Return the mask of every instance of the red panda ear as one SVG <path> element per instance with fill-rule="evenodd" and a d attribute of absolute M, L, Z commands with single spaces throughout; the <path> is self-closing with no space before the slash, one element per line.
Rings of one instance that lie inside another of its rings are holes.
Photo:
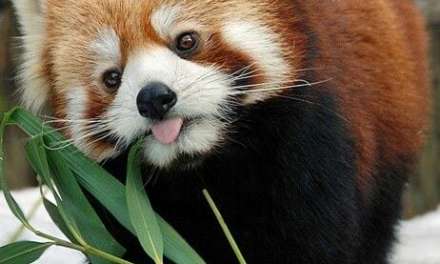
<path fill-rule="evenodd" d="M 47 0 L 11 0 L 15 8 L 22 31 L 24 35 L 30 35 L 41 34 L 44 28 L 44 15 L 46 8 L 46 4 Z"/>

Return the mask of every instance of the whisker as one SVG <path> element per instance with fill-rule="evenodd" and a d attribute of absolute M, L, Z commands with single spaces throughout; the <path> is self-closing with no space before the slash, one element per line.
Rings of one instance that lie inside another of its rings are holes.
<path fill-rule="evenodd" d="M 319 103 L 318 103 L 301 98 L 289 96 L 281 95 L 277 95 L 277 97 L 279 97 L 293 100 L 313 105 L 320 107 L 329 112 L 334 114 L 339 118 L 345 122 L 349 123 L 349 120 L 345 118 L 345 117 L 333 110 Z"/>
<path fill-rule="evenodd" d="M 230 93 L 233 95 L 239 95 L 253 93 L 265 92 L 272 91 L 285 90 L 298 88 L 305 87 L 309 87 L 325 83 L 331 80 L 332 79 L 327 79 L 327 80 L 316 82 L 290 86 L 278 87 L 267 88 L 259 89 L 255 89 L 243 91 L 238 91 Z"/>
<path fill-rule="evenodd" d="M 257 63 L 253 63 L 251 64 L 246 66 L 236 71 L 225 77 L 223 76 L 216 78 L 205 83 L 205 85 L 207 85 L 218 81 L 223 80 L 227 82 L 232 82 L 242 79 L 249 78 L 251 77 L 244 77 L 245 75 L 249 75 L 256 71 L 244 72 L 245 73 L 238 75 L 240 76 L 235 76 L 236 74 L 246 70 L 254 66 Z M 219 69 L 215 68 L 210 72 L 212 73 L 204 75 L 203 74 L 202 78 L 197 78 L 194 80 L 182 90 L 182 95 L 181 93 L 182 100 L 186 99 L 188 95 L 190 95 L 193 91 L 193 89 L 197 88 L 201 89 L 203 85 L 198 85 L 197 87 L 193 87 L 195 83 L 205 81 L 205 80 L 218 74 Z"/>
<path fill-rule="evenodd" d="M 90 127 L 92 128 L 96 128 L 96 130 L 86 133 L 80 137 L 78 138 L 72 138 L 60 141 L 54 143 L 53 146 L 45 146 L 50 150 L 60 150 L 75 144 L 75 140 L 77 142 L 86 141 L 87 138 L 90 138 L 96 135 L 98 135 L 109 130 L 108 126 L 104 125 L 97 127 Z M 86 131 L 90 129 L 91 128 L 85 127 L 87 128 L 81 128 L 81 131 Z M 108 136 L 104 137 L 105 138 Z"/>
<path fill-rule="evenodd" d="M 239 86 L 234 86 L 235 89 L 251 88 L 255 87 L 266 86 L 277 85 L 289 83 L 301 82 L 306 85 L 311 85 L 311 83 L 305 80 L 295 79 L 297 80 L 291 80 L 272 82 L 262 83 L 254 84 Z"/>

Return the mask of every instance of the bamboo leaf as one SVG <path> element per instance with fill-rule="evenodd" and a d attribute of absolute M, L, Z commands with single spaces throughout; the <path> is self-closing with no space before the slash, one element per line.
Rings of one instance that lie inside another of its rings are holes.
<path fill-rule="evenodd" d="M 54 244 L 50 243 L 41 243 L 25 241 L 22 241 L 5 246 L 0 248 L 0 264 L 30 264 L 34 262 L 39 259 L 46 250 Z"/>
<path fill-rule="evenodd" d="M 6 179 L 5 170 L 4 140 L 4 136 L 7 125 L 10 118 L 10 113 L 5 113 L 0 125 L 0 188 L 3 192 L 4 196 L 9 208 L 16 217 L 23 225 L 30 229 L 32 229 L 31 225 L 26 218 L 22 210 L 16 201 L 13 197 L 8 187 Z"/>
<path fill-rule="evenodd" d="M 126 200 L 126 196 L 124 186 L 110 174 L 95 163 L 82 157 L 82 153 L 78 156 L 71 153 L 66 153 L 63 151 L 60 156 L 65 157 L 71 157 L 64 160 L 68 166 L 77 167 L 75 171 L 77 177 L 80 184 L 96 198 L 115 218 L 123 226 L 133 234 L 136 233 L 130 221 Z M 177 264 L 192 264 L 205 263 L 204 261 L 188 243 L 179 235 L 177 231 L 162 218 L 158 217 L 158 223 L 162 232 L 164 243 L 164 255 Z M 77 162 L 82 166 L 77 166 L 73 165 Z M 85 161 L 80 164 L 80 160 Z"/>
<path fill-rule="evenodd" d="M 51 174 L 49 166 L 45 149 L 42 147 L 43 143 L 43 135 L 38 135 L 34 136 L 29 140 L 28 140 L 25 146 L 26 158 L 33 169 L 42 179 L 44 184 L 46 185 L 53 194 L 57 202 L 61 202 L 61 199 L 55 187 L 51 178 Z"/>
<path fill-rule="evenodd" d="M 60 209 L 54 204 L 45 198 L 43 200 L 44 206 L 45 208 L 52 220 L 68 239 L 72 242 L 76 244 L 78 244 L 78 242 L 70 230 L 75 227 L 68 227 L 68 225 L 64 220 L 59 211 Z"/>
<path fill-rule="evenodd" d="M 198 254 L 178 233 L 174 228 L 170 225 L 160 216 L 156 213 L 157 220 L 163 235 L 164 243 L 164 255 L 168 258 L 179 264 L 204 264 L 206 263 Z"/>
<path fill-rule="evenodd" d="M 129 216 L 126 200 L 125 188 L 119 181 L 93 161 L 89 159 L 77 150 L 74 146 L 69 145 L 57 151 L 57 155 L 64 164 L 72 170 L 79 183 L 83 187 L 90 193 L 112 214 L 119 223 L 132 233 L 136 234 L 131 222 Z M 158 216 L 158 223 L 161 229 L 164 241 L 164 255 L 177 264 L 192 264 L 205 263 L 203 260 L 171 226 L 164 220 Z M 52 144 L 56 145 L 64 140 L 62 136 L 52 128 L 44 126 L 41 120 L 28 112 L 20 108 L 16 108 L 6 113 L 10 117 L 6 119 L 6 125 L 17 125 L 30 136 L 33 136 L 44 133 L 46 144 Z"/>
<path fill-rule="evenodd" d="M 112 236 L 108 231 L 92 207 L 79 186 L 73 173 L 63 162 L 54 151 L 47 151 L 50 166 L 53 172 L 52 176 L 62 198 L 62 207 L 65 213 L 68 215 L 69 219 L 73 219 L 78 228 L 79 232 L 86 242 L 94 247 L 116 256 L 122 256 L 125 250 Z M 90 255 L 91 263 L 108 263 L 108 262 Z"/>
<path fill-rule="evenodd" d="M 139 240 L 145 251 L 155 262 L 157 264 L 163 263 L 163 240 L 161 231 L 157 222 L 156 217 L 148 197 L 143 187 L 142 176 L 140 168 L 141 166 L 139 157 L 142 141 L 131 148 L 129 155 L 127 175 L 126 196 L 130 219 Z"/>
<path fill-rule="evenodd" d="M 58 207 L 45 200 L 45 206 L 53 220 L 70 240 L 84 244 L 86 243 L 112 254 L 119 256 L 123 254 L 124 250 L 113 238 L 106 229 L 101 221 L 84 195 L 72 172 L 59 158 L 53 151 L 47 151 L 44 147 L 44 139 L 42 135 L 37 135 L 27 142 L 26 146 L 27 158 L 34 169 L 42 178 L 54 195 L 58 203 Z M 107 262 L 95 256 L 90 256 L 92 263 L 107 263 Z"/>
<path fill-rule="evenodd" d="M 97 163 L 89 159 L 81 153 L 72 145 L 69 145 L 64 148 L 61 148 L 57 153 L 59 157 L 67 167 L 74 171 L 79 183 L 97 199 L 103 206 L 107 208 L 122 225 L 134 234 L 134 230 L 131 224 L 128 214 L 128 210 L 125 199 L 125 188 L 121 183 L 105 170 L 100 167 Z M 52 143 L 56 144 L 64 140 L 62 136 L 54 130 L 48 127 L 42 125 L 42 121 L 26 111 L 20 108 L 16 108 L 5 114 L 11 117 L 3 119 L 9 125 L 17 125 L 30 136 L 35 136 L 44 133 L 45 137 L 45 142 L 48 144 Z"/>
<path fill-rule="evenodd" d="M 31 138 L 25 145 L 26 153 L 26 157 L 30 164 L 40 177 L 43 183 L 47 186 L 53 195 L 58 205 L 59 206 L 54 205 L 57 212 L 55 212 L 48 202 L 45 198 L 43 193 L 41 190 L 41 195 L 44 199 L 43 200 L 45 207 L 52 219 L 57 225 L 65 222 L 65 226 L 59 226 L 61 231 L 69 238 L 73 241 L 81 243 L 83 241 L 78 228 L 74 220 L 65 213 L 65 209 L 63 207 L 63 202 L 52 179 L 52 174 L 49 167 L 48 159 L 44 145 L 43 135 L 38 135 Z M 42 187 L 40 186 L 40 191 Z"/>

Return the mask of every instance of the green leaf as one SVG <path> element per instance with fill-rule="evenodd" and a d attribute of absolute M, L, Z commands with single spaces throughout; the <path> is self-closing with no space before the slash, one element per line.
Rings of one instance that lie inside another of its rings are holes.
<path fill-rule="evenodd" d="M 42 178 L 44 182 L 53 193 L 58 204 L 58 207 L 45 200 L 45 206 L 55 223 L 59 226 L 61 231 L 72 241 L 78 242 L 82 244 L 86 243 L 91 245 L 108 253 L 119 256 L 123 254 L 124 250 L 114 239 L 101 221 L 84 195 L 71 170 L 63 162 L 58 156 L 55 151 L 49 151 L 44 148 L 44 139 L 42 135 L 37 135 L 27 142 L 26 146 L 27 158 L 34 169 Z M 107 262 L 95 256 L 90 256 L 92 263 L 107 263 Z"/>
<path fill-rule="evenodd" d="M 91 160 L 81 153 L 73 145 L 68 145 L 57 152 L 59 158 L 62 159 L 63 163 L 73 171 L 78 179 L 79 183 L 97 199 L 103 206 L 107 208 L 122 225 L 134 234 L 134 230 L 129 219 L 125 196 L 125 189 L 123 185 L 109 173 L 103 169 L 95 162 Z M 44 133 L 46 144 L 58 145 L 59 142 L 65 141 L 63 137 L 53 129 L 43 125 L 41 120 L 21 108 L 16 108 L 5 114 L 11 117 L 5 119 L 7 124 L 19 126 L 24 131 L 31 136 L 35 136 Z"/>
<path fill-rule="evenodd" d="M 56 189 L 53 183 L 47 157 L 46 150 L 42 147 L 43 143 L 43 135 L 39 135 L 35 136 L 28 140 L 25 146 L 26 154 L 26 158 L 33 169 L 42 179 L 44 184 L 46 185 L 53 194 L 57 202 L 61 202 L 61 198 L 60 198 Z"/>
<path fill-rule="evenodd" d="M 0 264 L 30 264 L 34 262 L 39 259 L 46 250 L 54 244 L 50 243 L 41 243 L 25 241 L 22 241 L 5 246 L 0 248 Z"/>
<path fill-rule="evenodd" d="M 146 253 L 158 264 L 163 263 L 163 241 L 162 234 L 156 219 L 156 215 L 153 210 L 148 197 L 144 189 L 144 185 L 142 179 L 140 159 L 139 155 L 143 141 L 132 147 L 129 154 L 127 176 L 126 193 L 129 215 L 137 236 Z"/>
<path fill-rule="evenodd" d="M 118 181 L 104 170 L 94 163 L 83 163 L 75 172 L 81 185 L 93 195 L 115 218 L 123 226 L 133 234 L 135 235 L 135 231 L 130 221 L 126 200 L 126 196 L 124 186 Z M 162 232 L 164 243 L 164 255 L 177 264 L 203 264 L 205 262 L 197 253 L 178 233 L 175 229 L 159 216 L 157 215 L 158 223 Z"/>
<path fill-rule="evenodd" d="M 178 233 L 174 228 L 170 225 L 160 216 L 156 213 L 157 220 L 163 235 L 164 243 L 164 255 L 168 258 L 176 263 L 181 264 L 204 264 L 206 263 L 198 254 Z"/>
<path fill-rule="evenodd" d="M 73 241 L 78 242 L 80 245 L 83 241 L 78 228 L 73 219 L 66 214 L 63 208 L 63 202 L 52 179 L 52 174 L 49 167 L 48 159 L 44 145 L 43 135 L 38 135 L 31 138 L 25 145 L 26 153 L 26 158 L 37 173 L 44 184 L 48 187 L 59 206 L 52 207 L 44 196 L 42 190 L 40 195 L 44 198 L 43 201 L 47 211 L 57 225 L 60 224 L 59 227 L 64 234 Z M 62 227 L 61 223 L 66 223 Z M 41 191 L 42 186 L 40 186 Z"/>
<path fill-rule="evenodd" d="M 89 159 L 81 153 L 72 145 L 68 145 L 57 152 L 57 156 L 62 160 L 64 164 L 72 170 L 80 185 L 93 195 L 115 218 L 119 223 L 132 233 L 136 234 L 130 220 L 126 200 L 125 187 L 109 173 L 103 169 L 95 162 Z M 202 259 L 173 228 L 168 223 L 158 216 L 158 223 L 161 229 L 164 241 L 164 255 L 177 264 L 192 264 L 205 263 Z M 28 112 L 20 108 L 15 108 L 6 114 L 10 117 L 5 119 L 8 125 L 16 125 L 29 135 L 33 136 L 44 133 L 46 144 L 59 145 L 58 142 L 64 141 L 64 138 L 52 128 L 43 125 L 41 120 Z"/>
<path fill-rule="evenodd" d="M 59 211 L 60 209 L 54 204 L 45 198 L 43 200 L 44 206 L 46 209 L 52 220 L 68 239 L 72 242 L 76 244 L 78 244 L 78 242 L 72 233 L 70 229 L 74 227 L 68 227 L 68 225 L 65 221 L 61 215 Z"/>
<path fill-rule="evenodd" d="M 94 247 L 116 256 L 122 256 L 125 250 L 112 236 L 106 228 L 88 201 L 76 180 L 74 175 L 70 168 L 66 167 L 63 161 L 59 159 L 58 154 L 54 151 L 47 151 L 50 166 L 53 172 L 52 175 L 58 189 L 62 198 L 62 209 L 67 214 L 69 219 L 73 219 L 77 227 L 79 232 L 86 242 Z M 94 256 L 90 256 L 92 263 L 109 263 Z"/>
<path fill-rule="evenodd" d="M 22 210 L 16 201 L 13 197 L 8 187 L 5 174 L 5 168 L 4 141 L 4 137 L 6 128 L 10 117 L 9 113 L 4 114 L 4 115 L 0 125 L 0 187 L 2 190 L 8 206 L 12 212 L 21 223 L 28 228 L 32 229 L 31 225 L 27 220 Z"/>

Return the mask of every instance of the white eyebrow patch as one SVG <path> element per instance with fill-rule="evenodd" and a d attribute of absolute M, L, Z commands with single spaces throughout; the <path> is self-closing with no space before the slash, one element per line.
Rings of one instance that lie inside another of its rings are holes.
<path fill-rule="evenodd" d="M 163 38 L 168 37 L 171 33 L 177 22 L 179 11 L 180 13 L 181 9 L 178 5 L 164 5 L 155 10 L 154 10 L 151 16 L 151 23 L 156 32 Z"/>
<path fill-rule="evenodd" d="M 99 58 L 99 60 L 117 63 L 121 60 L 120 39 L 115 30 L 110 27 L 103 29 L 99 31 L 96 39 L 91 45 L 91 49 Z"/>

